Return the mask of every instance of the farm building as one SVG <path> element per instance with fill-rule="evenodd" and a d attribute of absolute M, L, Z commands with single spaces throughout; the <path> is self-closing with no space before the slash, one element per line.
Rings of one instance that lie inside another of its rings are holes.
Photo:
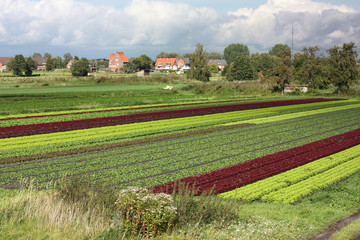
<path fill-rule="evenodd" d="M 122 68 L 126 66 L 129 62 L 128 58 L 126 56 L 123 52 L 118 52 L 114 54 L 112 54 L 110 55 L 109 64 L 109 69 L 113 72 L 120 72 Z"/>

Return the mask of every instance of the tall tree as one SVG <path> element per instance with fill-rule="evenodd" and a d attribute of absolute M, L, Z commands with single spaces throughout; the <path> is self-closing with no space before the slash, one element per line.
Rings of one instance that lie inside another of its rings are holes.
<path fill-rule="evenodd" d="M 276 84 L 279 90 L 283 91 L 286 84 L 289 84 L 292 76 L 292 68 L 291 70 L 292 65 L 291 52 L 289 51 L 283 51 L 278 54 L 277 63 L 277 64 L 272 73 L 268 78 L 271 81 Z"/>
<path fill-rule="evenodd" d="M 207 54 L 207 58 L 210 59 L 214 59 L 212 60 L 219 59 L 224 59 L 224 57 L 221 53 L 215 52 L 210 52 L 208 53 Z"/>
<path fill-rule="evenodd" d="M 33 58 L 42 58 L 42 57 L 41 53 L 35 52 L 32 57 Z"/>
<path fill-rule="evenodd" d="M 294 75 L 295 79 L 301 83 L 306 84 L 313 88 L 323 88 L 327 86 L 329 82 L 326 78 L 325 73 L 325 65 L 324 60 L 319 53 L 319 46 L 304 48 L 301 53 L 296 53 L 294 56 Z"/>
<path fill-rule="evenodd" d="M 63 65 L 67 66 L 65 65 L 67 65 L 69 61 L 73 59 L 72 55 L 69 53 L 65 53 L 63 57 Z"/>
<path fill-rule="evenodd" d="M 136 58 L 131 62 L 136 65 L 138 70 L 151 69 L 153 67 L 153 63 L 152 59 L 148 56 L 144 54 Z"/>
<path fill-rule="evenodd" d="M 26 62 L 24 56 L 20 54 L 17 54 L 14 59 L 11 60 L 8 65 L 8 70 L 12 71 L 14 75 L 21 76 L 25 70 L 26 66 Z"/>
<path fill-rule="evenodd" d="M 230 67 L 230 68 L 227 72 L 227 78 L 229 81 L 242 80 L 253 80 L 255 76 L 255 72 L 252 65 L 250 57 L 246 56 L 238 56 L 233 62 Z"/>
<path fill-rule="evenodd" d="M 225 48 L 224 51 L 224 59 L 226 60 L 227 64 L 231 64 L 235 59 L 236 57 L 240 56 L 244 56 L 248 57 L 250 56 L 250 52 L 247 46 L 242 44 L 231 44 Z"/>
<path fill-rule="evenodd" d="M 58 68 L 62 68 L 63 67 L 63 63 L 60 57 L 52 57 L 48 59 L 47 58 L 46 65 L 46 70 L 49 71 L 50 71 L 54 70 Z"/>
<path fill-rule="evenodd" d="M 286 44 L 276 44 L 269 52 L 269 54 L 275 56 L 280 56 L 278 55 L 282 52 L 289 52 L 289 50 L 291 54 L 291 50 L 290 47 Z"/>
<path fill-rule="evenodd" d="M 167 53 L 163 51 L 161 52 L 155 57 L 160 58 L 176 58 L 181 57 L 181 55 L 177 53 Z"/>
<path fill-rule="evenodd" d="M 72 63 L 71 68 L 71 72 L 73 76 L 79 77 L 83 76 L 87 76 L 90 71 L 89 62 L 86 58 L 83 58 L 79 60 Z"/>
<path fill-rule="evenodd" d="M 191 55 L 190 60 L 190 69 L 188 77 L 202 81 L 209 81 L 210 77 L 210 71 L 208 65 L 208 60 L 206 56 L 206 51 L 204 51 L 203 46 L 199 42 L 196 46 L 195 52 Z"/>
<path fill-rule="evenodd" d="M 277 61 L 277 57 L 270 55 L 266 53 L 261 53 L 263 54 L 255 53 L 257 54 L 252 54 L 251 58 L 252 64 L 253 67 L 255 72 L 259 74 L 261 76 L 270 76 L 272 73 L 276 65 Z"/>
<path fill-rule="evenodd" d="M 25 71 L 25 75 L 27 76 L 31 76 L 34 70 L 37 69 L 38 65 L 39 64 L 35 61 L 30 57 L 26 59 Z"/>
<path fill-rule="evenodd" d="M 328 75 L 331 82 L 338 88 L 338 92 L 342 92 L 344 90 L 349 90 L 350 85 L 353 81 L 358 79 L 359 75 L 359 70 L 357 69 L 356 62 L 357 53 L 355 50 L 356 48 L 355 43 L 352 42 L 348 43 L 344 43 L 342 49 L 340 47 L 336 46 L 328 50 L 329 55 L 328 62 L 329 67 L 328 68 Z"/>
<path fill-rule="evenodd" d="M 48 52 L 44 53 L 44 58 L 47 58 L 48 59 L 52 57 L 53 56 L 49 53 Z"/>

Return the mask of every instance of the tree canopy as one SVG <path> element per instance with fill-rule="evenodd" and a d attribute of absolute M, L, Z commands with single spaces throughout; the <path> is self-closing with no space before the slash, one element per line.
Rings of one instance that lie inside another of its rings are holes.
<path fill-rule="evenodd" d="M 188 77 L 202 81 L 209 81 L 210 77 L 210 71 L 208 65 L 208 59 L 206 56 L 206 51 L 202 48 L 204 47 L 200 43 L 196 45 L 196 47 L 195 52 L 191 55 L 190 60 L 190 70 L 188 74 Z"/>
<path fill-rule="evenodd" d="M 25 59 L 23 55 L 19 54 L 15 56 L 15 58 L 10 61 L 7 67 L 8 67 L 8 70 L 12 71 L 14 75 L 20 76 L 24 75 L 23 74 L 24 71 L 26 76 L 31 76 L 33 71 L 38 67 L 38 64 L 30 57 L 26 59 Z"/>
<path fill-rule="evenodd" d="M 72 55 L 69 53 L 65 53 L 63 57 L 63 65 L 66 66 L 69 62 L 69 61 L 73 59 Z"/>
<path fill-rule="evenodd" d="M 223 56 L 227 63 L 227 64 L 231 64 L 238 56 L 244 56 L 248 57 L 250 56 L 250 52 L 248 47 L 246 45 L 240 44 L 231 44 L 225 48 L 224 51 L 224 56 Z"/>
<path fill-rule="evenodd" d="M 301 53 L 296 53 L 293 60 L 294 66 L 294 78 L 302 84 L 308 84 L 312 88 L 322 88 L 326 87 L 329 83 L 327 79 L 325 74 L 326 64 L 324 60 L 319 52 L 319 46 L 304 48 Z"/>
<path fill-rule="evenodd" d="M 353 81 L 358 79 L 359 75 L 359 70 L 357 69 L 356 62 L 357 53 L 354 48 L 356 48 L 355 43 L 352 42 L 348 43 L 344 43 L 342 48 L 335 46 L 327 51 L 330 56 L 328 59 L 329 68 L 328 69 L 328 76 L 331 82 L 337 87 L 339 92 L 344 90 L 348 90 L 350 85 Z"/>
<path fill-rule="evenodd" d="M 224 59 L 224 57 L 221 53 L 215 52 L 210 52 L 206 54 L 208 59 L 213 59 L 211 60 L 220 59 Z"/>
<path fill-rule="evenodd" d="M 152 59 L 148 56 L 144 54 L 136 58 L 131 62 L 134 64 L 135 64 L 138 70 L 151 69 L 153 67 L 153 63 Z"/>
<path fill-rule="evenodd" d="M 227 72 L 227 78 L 229 81 L 242 80 L 253 80 L 255 75 L 255 72 L 252 65 L 250 57 L 239 55 L 233 62 Z"/>
<path fill-rule="evenodd" d="M 87 76 L 90 71 L 89 62 L 86 58 L 83 58 L 79 60 L 72 63 L 71 67 L 71 71 L 72 75 L 78 77 L 83 76 Z"/>
<path fill-rule="evenodd" d="M 252 54 L 251 59 L 253 67 L 255 72 L 260 74 L 263 76 L 269 76 L 271 75 L 273 70 L 275 67 L 277 62 L 277 58 L 276 57 L 266 53 L 261 53 L 263 54 L 255 53 L 257 54 Z"/>
<path fill-rule="evenodd" d="M 25 70 L 26 66 L 26 62 L 24 56 L 20 54 L 19 54 L 15 56 L 15 58 L 10 61 L 7 67 L 8 67 L 8 70 L 12 71 L 14 75 L 21 76 Z"/>
<path fill-rule="evenodd" d="M 59 68 L 63 68 L 64 66 L 64 64 L 61 58 L 59 57 L 51 57 L 47 59 L 46 64 L 46 69 L 47 71 L 51 71 L 56 69 Z"/>
<path fill-rule="evenodd" d="M 286 52 L 290 52 L 288 51 L 292 52 L 291 51 L 290 47 L 286 44 L 276 44 L 271 50 L 270 48 L 269 54 L 274 56 L 278 56 L 280 53 L 285 51 Z"/>
<path fill-rule="evenodd" d="M 181 54 L 175 53 L 167 53 L 163 51 L 161 52 L 155 57 L 160 58 L 176 58 L 181 57 Z"/>
<path fill-rule="evenodd" d="M 30 57 L 26 59 L 25 70 L 25 75 L 27 76 L 31 76 L 34 70 L 37 69 L 38 65 L 39 64 L 35 61 Z"/>

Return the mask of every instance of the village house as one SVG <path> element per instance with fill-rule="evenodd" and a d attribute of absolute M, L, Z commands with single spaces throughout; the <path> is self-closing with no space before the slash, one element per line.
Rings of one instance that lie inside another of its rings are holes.
<path fill-rule="evenodd" d="M 38 66 L 36 70 L 39 71 L 46 71 L 46 63 L 48 59 L 49 58 L 43 57 L 36 57 L 32 59 L 38 64 Z"/>
<path fill-rule="evenodd" d="M 158 58 L 155 63 L 155 71 L 168 70 L 186 70 L 190 69 L 189 59 L 187 58 Z"/>
<path fill-rule="evenodd" d="M 208 65 L 212 65 L 213 64 L 217 65 L 219 70 L 222 71 L 225 67 L 227 64 L 226 60 L 216 59 L 212 60 L 210 60 L 208 61 Z"/>
<path fill-rule="evenodd" d="M 109 64 L 109 69 L 113 72 L 121 72 L 122 70 L 122 68 L 126 67 L 126 66 L 129 62 L 128 58 L 126 56 L 123 52 L 117 52 L 116 54 L 112 54 L 110 55 Z"/>
<path fill-rule="evenodd" d="M 71 68 L 72 63 L 73 63 L 77 60 L 71 60 L 67 63 L 66 68 L 70 70 Z"/>
<path fill-rule="evenodd" d="M 11 60 L 11 58 L 7 57 L 0 57 L 0 72 L 5 72 L 8 64 Z"/>

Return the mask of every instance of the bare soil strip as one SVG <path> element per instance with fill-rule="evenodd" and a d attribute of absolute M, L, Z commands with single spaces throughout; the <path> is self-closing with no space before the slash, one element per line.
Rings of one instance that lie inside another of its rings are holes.
<path fill-rule="evenodd" d="M 332 225 L 324 231 L 317 235 L 309 239 L 310 240 L 327 240 L 331 239 L 331 237 L 339 231 L 344 228 L 350 224 L 354 221 L 358 219 L 360 219 L 360 211 L 352 215 L 347 218 L 340 220 L 334 224 Z M 360 236 L 359 236 L 355 239 L 360 239 Z"/>

